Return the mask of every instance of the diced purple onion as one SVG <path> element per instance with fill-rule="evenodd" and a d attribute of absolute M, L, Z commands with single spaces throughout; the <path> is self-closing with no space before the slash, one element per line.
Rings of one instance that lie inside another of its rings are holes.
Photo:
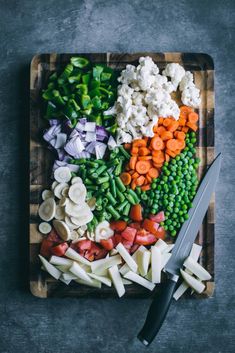
<path fill-rule="evenodd" d="M 117 144 L 115 140 L 111 134 L 107 143 L 108 146 L 110 150 L 112 150 L 117 147 Z"/>
<path fill-rule="evenodd" d="M 57 125 L 51 126 L 48 130 L 47 129 L 43 136 L 44 140 L 48 142 L 49 142 L 61 132 L 61 124 Z"/>
<path fill-rule="evenodd" d="M 89 130 L 86 134 L 85 139 L 86 142 L 91 142 L 96 141 L 96 133 L 94 132 L 89 132 Z"/>
<path fill-rule="evenodd" d="M 67 153 L 72 156 L 75 157 L 84 150 L 84 147 L 80 138 L 78 137 L 74 137 L 66 144 L 64 148 Z"/>
<path fill-rule="evenodd" d="M 70 170 L 72 172 L 77 173 L 79 169 L 79 165 L 71 164 L 67 164 L 67 166 Z"/>
<path fill-rule="evenodd" d="M 95 141 L 94 141 L 90 143 L 86 146 L 86 151 L 92 154 L 95 154 L 95 146 L 97 142 Z"/>
<path fill-rule="evenodd" d="M 96 123 L 94 122 L 86 122 L 85 126 L 84 127 L 84 131 L 91 132 L 95 132 L 96 130 Z"/>
<path fill-rule="evenodd" d="M 64 133 L 60 133 L 58 134 L 57 134 L 56 138 L 56 142 L 54 146 L 57 149 L 62 148 L 65 144 L 67 139 L 67 135 Z"/>
<path fill-rule="evenodd" d="M 107 147 L 106 144 L 99 142 L 97 142 L 95 146 L 95 150 L 96 158 L 98 159 L 102 159 L 104 157 L 106 150 Z"/>
<path fill-rule="evenodd" d="M 59 124 L 61 122 L 57 119 L 49 119 L 49 122 L 50 126 L 54 126 Z"/>

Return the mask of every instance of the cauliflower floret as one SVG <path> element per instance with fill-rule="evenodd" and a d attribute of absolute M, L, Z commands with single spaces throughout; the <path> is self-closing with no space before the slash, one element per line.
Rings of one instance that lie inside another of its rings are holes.
<path fill-rule="evenodd" d="M 179 89 L 182 91 L 188 87 L 190 86 L 194 86 L 193 78 L 193 74 L 191 72 L 187 71 L 185 74 L 185 75 L 182 79 L 179 86 Z"/>
<path fill-rule="evenodd" d="M 154 122 L 156 121 L 152 121 L 147 124 L 148 125 L 143 126 L 140 128 L 143 135 L 146 136 L 150 137 L 154 137 L 154 135 L 153 128 L 156 123 Z"/>
<path fill-rule="evenodd" d="M 129 122 L 126 124 L 126 130 L 132 135 L 133 139 L 141 138 L 142 136 L 142 134 L 137 132 L 139 131 Z"/>
<path fill-rule="evenodd" d="M 137 67 L 137 71 L 141 69 L 141 67 L 145 67 L 151 74 L 156 75 L 159 73 L 159 70 L 157 66 L 154 62 L 151 57 L 147 56 L 148 57 L 140 57 L 139 60 L 139 66 Z"/>
<path fill-rule="evenodd" d="M 117 128 L 117 144 L 119 145 L 125 143 L 131 143 L 132 139 L 133 139 L 131 135 L 120 128 Z"/>
<path fill-rule="evenodd" d="M 162 101 L 171 99 L 171 97 L 169 93 L 161 88 L 155 88 L 157 89 L 152 88 L 146 93 L 145 98 L 145 100 L 146 104 L 150 104 L 154 102 L 162 102 Z"/>
<path fill-rule="evenodd" d="M 172 64 L 167 64 L 165 70 L 163 70 L 162 74 L 171 78 L 171 81 L 175 89 L 176 90 L 180 82 L 184 76 L 185 75 L 185 71 L 183 67 L 177 63 L 170 63 Z"/>
<path fill-rule="evenodd" d="M 122 70 L 121 75 L 118 79 L 118 81 L 124 84 L 129 84 L 136 80 L 136 67 L 132 65 L 128 65 L 127 64 L 126 69 Z"/>
<path fill-rule="evenodd" d="M 187 88 L 182 91 L 181 99 L 184 105 L 191 106 L 191 107 L 195 108 L 199 107 L 199 106 L 201 102 L 200 95 L 200 90 L 194 86 L 185 87 Z"/>
<path fill-rule="evenodd" d="M 117 114 L 116 103 L 114 106 L 103 112 L 103 115 L 116 115 Z"/>
<path fill-rule="evenodd" d="M 119 85 L 118 88 L 118 95 L 124 96 L 126 98 L 131 98 L 132 95 L 134 91 L 135 90 L 126 84 L 121 84 L 123 85 Z"/>
<path fill-rule="evenodd" d="M 144 94 L 143 94 L 139 92 L 134 92 L 132 95 L 132 100 L 133 104 L 138 105 L 142 105 L 143 103 L 144 98 Z"/>

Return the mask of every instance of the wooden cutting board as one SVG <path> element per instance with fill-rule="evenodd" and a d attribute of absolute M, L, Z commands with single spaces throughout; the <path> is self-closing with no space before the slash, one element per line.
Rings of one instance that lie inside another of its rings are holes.
<path fill-rule="evenodd" d="M 198 173 L 200 179 L 206 168 L 214 158 L 214 68 L 212 58 L 206 54 L 188 53 L 154 53 L 144 52 L 130 54 L 126 53 L 64 54 L 43 54 L 34 56 L 31 63 L 30 82 L 30 225 L 30 246 L 30 289 L 33 295 L 44 298 L 49 297 L 117 297 L 115 289 L 103 285 L 102 289 L 98 289 L 80 285 L 73 281 L 67 286 L 61 282 L 57 281 L 40 269 L 40 264 L 38 256 L 42 236 L 38 230 L 39 218 L 37 214 L 38 206 L 42 202 L 41 191 L 50 185 L 51 169 L 55 156 L 47 147 L 42 138 L 43 129 L 48 126 L 43 116 L 43 104 L 40 91 L 46 87 L 48 77 L 52 72 L 65 66 L 73 55 L 86 57 L 94 63 L 103 63 L 117 70 L 121 70 L 128 64 L 137 65 L 140 56 L 150 56 L 162 70 L 168 63 L 174 62 L 181 64 L 186 70 L 190 70 L 193 74 L 196 85 L 201 91 L 201 105 L 199 109 L 199 127 L 197 149 L 197 155 L 201 160 Z M 214 289 L 214 243 L 215 201 L 213 197 L 196 242 L 204 247 L 199 261 L 212 275 L 211 281 L 207 282 L 206 291 L 198 298 L 206 298 L 212 296 Z M 126 293 L 124 297 L 141 298 L 149 297 L 153 293 L 140 286 L 135 284 L 126 286 Z"/>

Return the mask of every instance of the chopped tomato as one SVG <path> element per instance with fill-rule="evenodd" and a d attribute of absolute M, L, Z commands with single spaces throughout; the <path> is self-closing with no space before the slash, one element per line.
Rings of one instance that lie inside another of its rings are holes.
<path fill-rule="evenodd" d="M 114 237 L 113 235 L 114 239 L 114 246 L 115 246 L 122 242 L 123 239 L 121 235 L 117 233 L 115 233 Z"/>
<path fill-rule="evenodd" d="M 155 235 L 158 239 L 165 239 L 166 232 L 164 228 L 163 227 L 159 227 Z"/>
<path fill-rule="evenodd" d="M 137 244 L 135 244 L 131 247 L 130 252 L 132 255 L 139 247 L 139 245 Z"/>
<path fill-rule="evenodd" d="M 159 227 L 159 224 L 149 219 L 145 219 L 143 223 L 143 228 L 147 230 L 149 232 L 155 235 Z"/>
<path fill-rule="evenodd" d="M 91 240 L 85 239 L 87 240 L 82 240 L 77 242 L 76 244 L 79 251 L 88 250 L 90 249 L 92 244 Z"/>
<path fill-rule="evenodd" d="M 68 248 L 68 244 L 65 242 L 63 243 L 62 243 L 52 247 L 51 249 L 51 253 L 54 255 L 59 256 L 63 256 Z"/>
<path fill-rule="evenodd" d="M 98 259 L 104 258 L 107 254 L 107 250 L 100 247 L 93 242 L 91 240 L 91 245 L 90 249 L 86 250 L 84 256 L 86 258 L 90 261 L 92 261 Z"/>
<path fill-rule="evenodd" d="M 117 220 L 119 221 L 112 221 L 110 224 L 111 229 L 118 232 L 122 232 L 126 227 L 127 226 L 127 222 L 126 222 L 122 220 Z"/>
<path fill-rule="evenodd" d="M 137 230 L 128 226 L 126 228 L 121 234 L 123 238 L 133 243 L 137 232 Z"/>
<path fill-rule="evenodd" d="M 136 236 L 135 243 L 141 245 L 149 245 L 154 244 L 157 240 L 156 236 L 150 233 L 148 233 L 144 235 L 137 234 Z"/>
<path fill-rule="evenodd" d="M 103 248 L 109 251 L 113 249 L 114 247 L 114 243 L 112 238 L 108 238 L 110 239 L 104 239 L 100 240 L 100 244 L 104 247 Z"/>
<path fill-rule="evenodd" d="M 132 222 L 134 223 L 130 223 L 129 226 L 129 227 L 133 228 L 137 230 L 141 229 L 141 226 L 139 222 Z"/>
<path fill-rule="evenodd" d="M 150 216 L 149 218 L 153 221 L 159 223 L 164 221 L 165 220 L 164 211 L 162 211 L 160 212 L 155 215 L 150 215 Z"/>
<path fill-rule="evenodd" d="M 133 242 L 129 240 L 125 239 L 122 239 L 122 243 L 123 245 L 126 249 L 127 250 L 129 251 L 132 247 L 133 246 Z"/>
<path fill-rule="evenodd" d="M 47 235 L 46 239 L 55 243 L 60 243 L 64 241 L 59 237 L 59 236 L 55 230 L 56 229 L 52 229 L 50 233 Z"/>
<path fill-rule="evenodd" d="M 53 247 L 54 243 L 51 241 L 47 239 L 43 239 L 41 245 L 40 250 L 40 254 L 44 257 L 50 257 L 51 255 L 51 248 Z"/>
<path fill-rule="evenodd" d="M 130 217 L 133 221 L 137 221 L 138 222 L 143 220 L 142 213 L 142 208 L 140 204 L 136 204 L 131 207 L 131 210 L 129 215 Z"/>

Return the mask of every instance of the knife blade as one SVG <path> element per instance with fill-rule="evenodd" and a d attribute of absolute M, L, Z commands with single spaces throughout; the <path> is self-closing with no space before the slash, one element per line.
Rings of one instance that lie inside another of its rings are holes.
<path fill-rule="evenodd" d="M 162 286 L 161 291 L 156 293 L 154 297 L 146 318 L 146 320 L 142 329 L 137 336 L 140 341 L 147 347 L 152 342 L 162 325 L 167 313 L 178 281 L 180 270 L 189 254 L 209 205 L 212 193 L 214 192 L 216 183 L 218 179 L 221 165 L 221 153 L 215 159 L 207 171 L 199 187 L 193 202 L 193 206 L 189 212 L 189 218 L 183 225 L 179 233 L 172 252 L 172 255 L 165 268 L 166 273 L 168 277 L 166 282 Z"/>

